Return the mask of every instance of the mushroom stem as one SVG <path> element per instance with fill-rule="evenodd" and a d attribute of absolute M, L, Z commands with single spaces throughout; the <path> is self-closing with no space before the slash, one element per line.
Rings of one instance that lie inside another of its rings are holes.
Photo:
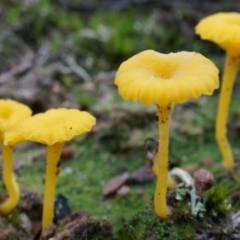
<path fill-rule="evenodd" d="M 218 143 L 220 150 L 221 153 L 223 157 L 223 161 L 224 167 L 228 170 L 232 170 L 234 167 L 234 162 L 233 155 L 230 144 L 229 143 L 226 135 L 227 131 L 226 128 L 228 116 L 230 101 L 232 93 L 233 86 L 236 76 L 240 59 L 240 57 L 233 57 L 228 54 L 227 55 L 224 70 L 221 89 L 220 92 L 216 122 L 216 139 Z"/>
<path fill-rule="evenodd" d="M 63 144 L 64 143 L 56 143 L 52 145 L 48 145 L 47 150 L 47 165 L 46 170 L 45 185 L 44 198 L 43 209 L 42 226 L 42 230 L 43 230 L 51 224 L 52 224 L 54 216 L 54 206 L 55 198 L 56 184 L 56 180 L 58 172 L 59 163 L 61 151 Z"/>
<path fill-rule="evenodd" d="M 157 183 L 154 196 L 154 201 L 155 211 L 158 216 L 165 219 L 169 217 L 171 213 L 171 212 L 167 205 L 166 200 L 167 189 L 168 181 L 168 158 L 169 136 L 169 128 L 171 112 L 171 105 L 167 105 L 169 106 L 159 106 L 158 112 L 158 116 L 159 138 L 160 138 L 158 152 L 157 157 L 158 155 L 158 157 L 156 165 L 158 167 L 157 172 Z"/>
<path fill-rule="evenodd" d="M 6 215 L 13 210 L 16 206 L 19 200 L 20 194 L 19 187 L 15 179 L 15 177 L 13 171 L 12 152 L 12 147 L 7 145 L 3 145 L 3 150 L 2 148 L 3 154 L 3 163 L 4 173 L 3 171 L 4 178 L 4 182 L 9 195 L 9 197 L 6 201 L 1 204 L 0 205 L 0 214 Z"/>

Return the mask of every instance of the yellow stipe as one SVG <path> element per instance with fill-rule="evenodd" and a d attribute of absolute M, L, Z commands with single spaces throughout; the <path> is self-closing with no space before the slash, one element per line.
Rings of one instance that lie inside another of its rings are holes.
<path fill-rule="evenodd" d="M 53 145 L 49 145 L 47 151 L 47 161 L 46 172 L 45 181 L 44 202 L 43 209 L 42 226 L 42 230 L 43 230 L 49 226 L 53 221 L 54 213 L 55 191 L 56 193 L 56 182 L 58 169 L 58 165 L 60 158 L 61 151 L 63 143 L 56 143 Z"/>
<path fill-rule="evenodd" d="M 220 149 L 221 155 L 222 153 L 224 167 L 228 170 L 232 170 L 234 167 L 234 160 L 232 150 L 227 138 L 226 133 L 227 135 L 227 122 L 228 118 L 229 108 L 232 92 L 233 85 L 235 80 L 240 60 L 240 58 L 232 57 L 228 55 L 227 55 L 223 76 L 221 89 L 219 99 L 216 123 L 216 138 Z"/>
<path fill-rule="evenodd" d="M 6 215 L 12 211 L 15 208 L 19 201 L 20 195 L 19 187 L 15 179 L 14 173 L 13 172 L 12 153 L 12 147 L 3 145 L 3 161 L 4 173 L 3 171 L 4 178 L 4 182 L 9 195 L 8 199 L 0 205 L 0 214 Z"/>
<path fill-rule="evenodd" d="M 167 188 L 171 190 L 175 189 L 177 184 L 173 177 L 169 174 L 168 173 L 168 177 Z M 154 160 L 154 162 L 152 167 L 152 171 L 157 177 L 158 175 L 158 166 L 156 160 L 157 162 L 158 156 L 157 154 Z"/>
<path fill-rule="evenodd" d="M 166 199 L 167 195 L 168 175 L 168 157 L 169 135 L 169 126 L 171 114 L 171 105 L 164 107 L 159 107 L 158 117 L 159 135 L 160 139 L 159 144 L 159 148 L 157 156 L 158 156 L 156 165 L 158 166 L 157 173 L 157 183 L 154 196 L 154 205 L 156 214 L 161 218 L 165 219 L 169 217 L 171 213 L 167 205 Z"/>

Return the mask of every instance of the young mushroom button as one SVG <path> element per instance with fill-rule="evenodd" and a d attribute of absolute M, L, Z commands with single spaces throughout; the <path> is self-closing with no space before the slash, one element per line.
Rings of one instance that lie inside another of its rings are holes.
<path fill-rule="evenodd" d="M 13 151 L 12 152 L 13 145 L 8 145 L 3 144 L 5 137 L 6 132 L 13 128 L 26 118 L 30 117 L 32 112 L 30 108 L 23 104 L 13 100 L 7 99 L 1 99 L 0 102 L 0 140 L 2 145 L 3 159 L 3 172 L 4 182 L 9 195 L 8 199 L 4 201 L 4 202 L 0 204 L 0 214 L 5 215 L 9 213 L 15 208 L 18 203 L 20 195 L 19 187 L 17 181 L 16 183 L 15 177 L 13 171 L 13 161 L 12 157 Z"/>
<path fill-rule="evenodd" d="M 90 114 L 88 112 L 80 111 L 76 109 L 66 109 L 63 108 L 59 109 L 51 109 L 44 113 L 37 114 L 26 120 L 16 129 L 13 131 L 7 133 L 5 141 L 10 144 L 16 142 L 18 142 L 22 139 L 41 143 L 47 145 L 47 161 L 45 182 L 44 203 L 43 208 L 42 229 L 44 229 L 53 222 L 53 216 L 55 195 L 56 179 L 56 174 L 58 171 L 58 165 L 60 158 L 61 149 L 65 141 L 69 141 L 74 137 L 90 131 L 92 127 L 96 124 L 96 119 Z"/>
<path fill-rule="evenodd" d="M 219 98 L 219 102 L 217 114 L 216 125 L 216 137 L 221 153 L 223 157 L 223 161 L 224 165 L 227 170 L 232 170 L 235 164 L 234 163 L 232 151 L 230 145 L 226 136 L 226 127 L 229 109 L 230 100 L 231 98 L 233 85 L 235 80 L 240 60 L 240 14 L 232 12 L 230 13 L 217 13 L 207 17 L 200 21 L 196 27 L 196 33 L 199 34 L 202 39 L 211 41 L 217 44 L 221 47 L 226 51 L 226 60 L 224 69 L 221 89 Z"/>
<path fill-rule="evenodd" d="M 193 52 L 183 52 L 164 54 L 151 50 L 146 50 L 132 57 L 121 64 L 116 74 L 115 83 L 118 87 L 119 94 L 126 100 L 138 101 L 145 105 L 152 104 L 157 104 L 158 123 L 160 140 L 155 169 L 157 169 L 157 182 L 154 197 L 154 201 L 155 211 L 158 216 L 162 218 L 167 218 L 171 214 L 166 202 L 168 170 L 168 156 L 169 134 L 169 126 L 172 108 L 172 104 L 185 102 L 190 98 L 199 98 L 202 94 L 211 95 L 214 89 L 218 88 L 219 84 L 218 75 L 218 70 L 212 62 L 200 54 Z"/>

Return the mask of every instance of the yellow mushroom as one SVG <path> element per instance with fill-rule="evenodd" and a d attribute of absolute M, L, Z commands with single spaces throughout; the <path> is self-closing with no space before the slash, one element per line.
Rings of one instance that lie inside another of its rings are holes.
<path fill-rule="evenodd" d="M 230 13 L 217 13 L 209 16 L 200 21 L 196 27 L 196 33 L 199 34 L 202 39 L 211 41 L 217 44 L 226 51 L 226 58 L 222 80 L 218 106 L 216 122 L 216 139 L 218 143 L 221 153 L 223 157 L 223 161 L 224 167 L 228 170 L 232 170 L 235 164 L 232 151 L 226 135 L 227 132 L 226 127 L 228 118 L 229 106 L 232 93 L 232 90 L 236 76 L 240 60 L 240 14 L 232 12 Z"/>
<path fill-rule="evenodd" d="M 91 130 L 91 129 L 96 122 L 96 119 L 90 114 L 88 112 L 80 111 L 76 109 L 67 109 L 61 108 L 59 109 L 51 109 L 43 113 L 36 114 L 22 123 L 17 129 L 8 132 L 5 137 L 5 143 L 10 144 L 20 142 L 24 139 L 25 140 L 42 143 L 47 145 L 47 161 L 45 181 L 44 203 L 43 208 L 42 228 L 43 230 L 53 222 L 54 206 L 56 182 L 56 177 L 58 170 L 61 151 L 64 142 L 71 140 L 74 137 L 85 133 Z"/>
<path fill-rule="evenodd" d="M 8 199 L 4 202 L 0 204 L 0 214 L 6 215 L 14 209 L 17 204 L 19 200 L 20 194 L 18 183 L 16 182 L 15 177 L 13 171 L 12 149 L 12 145 L 7 145 L 3 144 L 4 140 L 4 136 L 7 131 L 11 129 L 17 125 L 22 121 L 30 116 L 32 112 L 29 107 L 25 105 L 15 101 L 8 99 L 1 99 L 0 102 L 0 143 L 2 144 L 3 158 L 3 172 L 4 182 L 9 195 Z"/>
<path fill-rule="evenodd" d="M 182 103 L 186 101 L 190 98 L 199 98 L 202 94 L 211 95 L 214 89 L 218 88 L 219 81 L 218 78 L 218 70 L 212 62 L 200 54 L 193 52 L 183 52 L 164 54 L 151 50 L 146 50 L 132 57 L 121 64 L 116 74 L 115 83 L 118 87 L 119 94 L 126 100 L 140 101 L 143 105 L 156 104 L 158 108 L 158 118 L 159 136 L 160 138 L 156 164 L 154 168 L 157 173 L 157 182 L 154 197 L 154 201 L 155 211 L 158 216 L 162 218 L 168 218 L 171 212 L 167 206 L 166 199 L 167 190 L 168 166 L 169 128 L 172 106 L 175 103 Z"/>

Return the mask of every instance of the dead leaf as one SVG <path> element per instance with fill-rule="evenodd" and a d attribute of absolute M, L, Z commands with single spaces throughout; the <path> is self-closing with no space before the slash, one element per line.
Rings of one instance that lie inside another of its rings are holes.
<path fill-rule="evenodd" d="M 118 189 L 117 194 L 119 196 L 124 196 L 122 197 L 129 195 L 129 194 L 131 191 L 130 187 L 125 185 L 122 186 Z"/>
<path fill-rule="evenodd" d="M 150 182 L 154 180 L 155 180 L 156 177 L 149 167 L 149 164 L 147 164 L 143 166 L 136 170 L 130 174 L 127 180 L 127 183 L 137 183 L 142 184 Z"/>
<path fill-rule="evenodd" d="M 107 183 L 104 188 L 103 193 L 104 196 L 107 197 L 112 195 L 116 193 L 117 190 L 124 185 L 127 180 L 129 176 L 129 173 L 128 172 L 124 172 L 124 173 L 113 178 L 109 181 Z"/>

